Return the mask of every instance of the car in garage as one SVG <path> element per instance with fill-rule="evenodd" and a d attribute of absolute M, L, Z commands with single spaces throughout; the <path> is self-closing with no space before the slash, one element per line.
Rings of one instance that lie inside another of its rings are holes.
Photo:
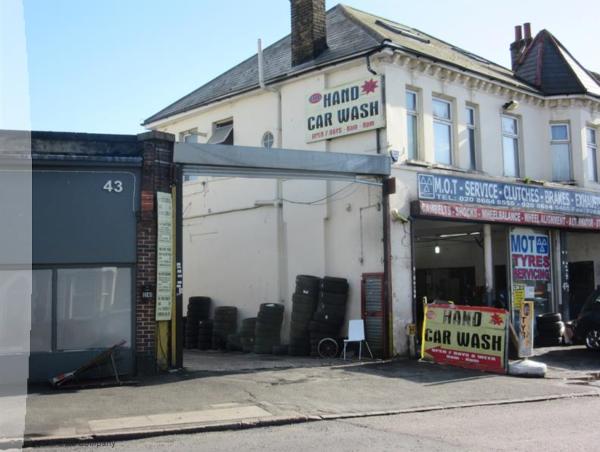
<path fill-rule="evenodd" d="M 584 343 L 588 349 L 600 351 L 600 286 L 589 295 L 584 304 L 577 319 L 574 322 L 574 336 L 576 341 Z"/>

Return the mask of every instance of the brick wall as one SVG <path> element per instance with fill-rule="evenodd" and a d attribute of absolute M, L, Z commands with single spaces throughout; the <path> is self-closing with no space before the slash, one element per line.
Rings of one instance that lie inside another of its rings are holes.
<path fill-rule="evenodd" d="M 151 286 L 156 295 L 156 236 L 157 232 L 156 213 L 156 191 L 170 192 L 174 174 L 172 161 L 174 137 L 173 135 L 153 131 L 138 136 L 143 158 L 140 214 L 137 226 L 137 261 L 136 284 L 136 319 L 135 332 L 137 368 L 138 373 L 154 373 L 156 369 L 156 342 L 155 299 L 149 300 L 142 299 L 142 286 Z"/>
<path fill-rule="evenodd" d="M 326 35 L 326 21 L 325 0 L 291 0 L 291 11 L 292 67 L 313 59 L 318 56 L 321 52 L 327 48 Z"/>

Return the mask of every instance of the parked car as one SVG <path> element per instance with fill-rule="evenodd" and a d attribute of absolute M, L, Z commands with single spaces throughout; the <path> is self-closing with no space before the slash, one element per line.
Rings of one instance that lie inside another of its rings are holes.
<path fill-rule="evenodd" d="M 576 340 L 584 343 L 588 349 L 595 350 L 600 350 L 600 286 L 590 294 L 586 300 L 577 319 L 574 322 L 574 335 Z"/>

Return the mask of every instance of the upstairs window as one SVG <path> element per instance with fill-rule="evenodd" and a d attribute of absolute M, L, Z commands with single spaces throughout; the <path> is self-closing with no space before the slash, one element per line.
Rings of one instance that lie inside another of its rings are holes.
<path fill-rule="evenodd" d="M 553 181 L 560 182 L 572 181 L 570 141 L 569 126 L 567 123 L 551 124 L 551 147 L 553 174 Z"/>
<path fill-rule="evenodd" d="M 520 146 L 519 141 L 519 127 L 517 118 L 510 116 L 502 115 L 502 134 L 503 156 L 504 176 L 511 177 L 519 177 L 520 170 L 519 167 L 519 150 Z"/>
<path fill-rule="evenodd" d="M 471 106 L 466 106 L 466 119 L 467 137 L 467 141 L 469 160 L 469 169 L 473 170 L 477 170 L 477 160 L 476 137 L 476 129 L 477 125 L 476 112 L 475 107 Z"/>
<path fill-rule="evenodd" d="M 453 147 L 452 138 L 452 129 L 453 125 L 452 121 L 451 104 L 450 102 L 443 100 L 433 98 L 433 105 L 434 131 L 434 140 L 435 162 L 440 164 L 451 165 L 452 163 L 452 151 Z"/>
<path fill-rule="evenodd" d="M 189 143 L 198 143 L 198 135 L 197 130 L 196 128 L 184 131 L 179 134 L 179 140 L 180 142 Z"/>
<path fill-rule="evenodd" d="M 588 180 L 595 182 L 598 182 L 598 177 L 597 144 L 597 136 L 596 129 L 591 128 L 587 128 L 586 131 L 587 155 Z"/>
<path fill-rule="evenodd" d="M 213 124 L 213 131 L 212 135 L 207 142 L 209 144 L 214 144 L 233 145 L 234 141 L 233 126 L 233 120 L 225 120 Z"/>
<path fill-rule="evenodd" d="M 406 92 L 407 127 L 407 160 L 414 160 L 418 159 L 418 150 L 419 146 L 418 133 L 418 119 L 419 115 L 418 106 L 418 97 L 416 92 L 408 90 Z"/>

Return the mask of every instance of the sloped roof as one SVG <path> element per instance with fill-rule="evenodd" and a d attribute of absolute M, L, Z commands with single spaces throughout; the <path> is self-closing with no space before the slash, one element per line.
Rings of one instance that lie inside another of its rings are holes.
<path fill-rule="evenodd" d="M 540 93 L 540 86 L 533 83 L 531 77 L 517 76 L 509 69 L 413 28 L 343 5 L 338 5 L 327 11 L 327 36 L 328 48 L 315 59 L 294 67 L 291 64 L 291 39 L 290 34 L 263 50 L 265 83 L 273 83 L 334 62 L 358 57 L 378 48 L 387 42 L 407 52 L 457 67 L 464 70 L 526 90 Z M 209 82 L 146 119 L 144 125 L 212 103 L 259 87 L 257 54 L 249 58 Z M 575 62 L 594 84 L 598 83 L 563 48 L 565 53 Z"/>
<path fill-rule="evenodd" d="M 343 6 L 339 5 L 327 11 L 327 36 L 328 48 L 315 59 L 294 67 L 291 64 L 291 34 L 264 49 L 263 54 L 264 78 L 267 83 L 275 81 L 352 55 L 365 53 L 379 46 L 380 42 L 361 26 L 349 19 Z M 145 120 L 143 125 L 208 104 L 220 99 L 244 92 L 259 87 L 257 54 L 249 58 Z"/>
<path fill-rule="evenodd" d="M 539 89 L 545 94 L 551 95 L 570 94 L 590 94 L 594 96 L 600 96 L 600 77 L 584 68 L 556 38 L 548 30 L 542 30 L 536 36 L 520 58 L 515 71 L 516 75 Z"/>

